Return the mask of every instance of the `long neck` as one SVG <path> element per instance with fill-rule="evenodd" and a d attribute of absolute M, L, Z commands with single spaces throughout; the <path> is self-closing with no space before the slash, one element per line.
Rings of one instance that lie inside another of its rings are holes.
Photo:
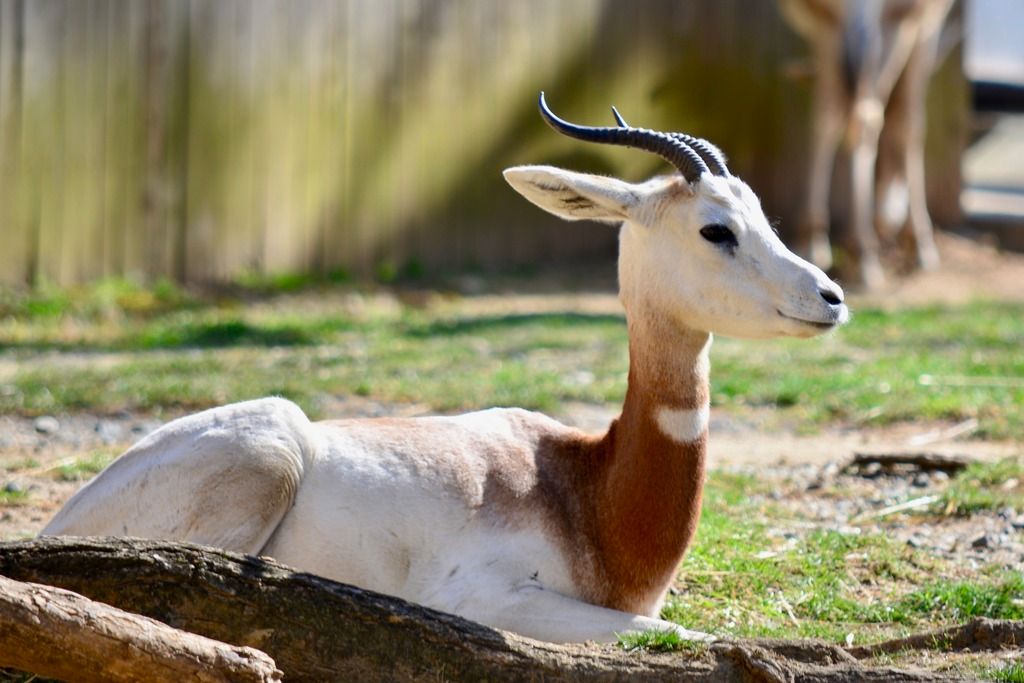
<path fill-rule="evenodd" d="M 688 330 L 659 316 L 640 311 L 628 316 L 630 363 L 627 393 L 622 413 L 605 438 L 607 458 L 601 485 L 599 534 L 611 582 L 636 594 L 618 596 L 625 603 L 649 600 L 654 593 L 659 597 L 672 580 L 683 555 L 694 535 L 700 513 L 704 480 L 709 398 L 709 363 L 710 333 Z"/>

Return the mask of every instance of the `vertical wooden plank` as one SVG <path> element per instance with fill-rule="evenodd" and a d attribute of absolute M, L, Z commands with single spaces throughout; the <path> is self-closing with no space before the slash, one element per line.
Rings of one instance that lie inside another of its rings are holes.
<path fill-rule="evenodd" d="M 62 216 L 64 183 L 62 157 L 64 147 L 65 67 L 61 46 L 64 42 L 66 18 L 58 3 L 48 0 L 28 3 L 26 27 L 26 64 L 27 74 L 26 113 L 24 130 L 25 140 L 24 151 L 32 154 L 26 183 L 30 189 L 30 219 L 32 223 L 31 268 L 34 283 L 60 281 L 61 242 L 59 230 Z"/>
<path fill-rule="evenodd" d="M 265 271 L 273 271 L 280 268 L 282 253 L 287 245 L 284 235 L 285 229 L 283 210 L 287 203 L 286 188 L 284 184 L 287 173 L 284 167 L 289 143 L 286 116 L 289 94 L 286 76 L 280 68 L 277 57 L 282 42 L 287 42 L 288 38 L 278 33 L 275 41 L 274 32 L 266 31 L 261 70 L 265 74 L 257 105 L 265 117 L 263 144 L 260 153 L 266 157 L 263 167 L 265 172 L 261 204 L 265 227 L 261 264 Z M 286 18 L 279 3 L 272 3 L 268 8 L 267 25 L 282 29 Z M 267 100 L 268 92 L 271 88 L 276 94 L 276 100 Z"/>
<path fill-rule="evenodd" d="M 251 168 L 250 214 L 252 218 L 252 250 L 249 266 L 252 270 L 261 272 L 265 269 L 270 229 L 267 196 L 271 186 L 269 181 L 270 130 L 272 126 L 268 121 L 266 108 L 261 106 L 271 75 L 266 73 L 267 34 L 272 31 L 273 20 L 268 3 L 252 5 L 251 32 L 248 56 L 250 78 L 247 105 L 252 121 L 249 139 L 249 164 Z"/>
<path fill-rule="evenodd" d="M 327 63 L 331 22 L 335 20 L 335 2 L 320 3 L 310 6 L 311 15 L 306 21 L 312 21 L 304 83 L 307 113 L 304 157 L 303 182 L 305 188 L 303 269 L 307 272 L 324 273 L 323 234 L 323 225 L 330 195 L 334 193 L 331 183 L 326 174 L 326 161 L 335 149 L 335 138 L 326 122 L 331 97 L 330 84 L 326 77 L 329 68 Z"/>
<path fill-rule="evenodd" d="M 83 33 L 83 54 L 79 55 L 69 119 L 73 124 L 73 146 L 79 149 L 69 156 L 74 187 L 74 201 L 67 218 L 66 231 L 80 235 L 79 247 L 70 260 L 70 272 L 64 277 L 71 282 L 80 282 L 111 275 L 103 266 L 109 257 L 107 250 L 113 246 L 103 243 L 106 192 L 104 172 L 106 145 L 106 127 L 109 122 L 106 109 L 106 93 L 110 74 L 107 51 L 109 0 L 92 0 L 81 5 L 86 14 L 77 29 Z"/>
<path fill-rule="evenodd" d="M 320 276 L 329 275 L 340 270 L 342 244 L 338 239 L 340 216 L 340 206 L 343 199 L 343 180 L 340 174 L 345 153 L 344 138 L 344 104 L 345 86 L 343 81 L 344 31 L 344 6 L 342 0 L 332 0 L 328 5 L 329 9 L 324 21 L 325 31 L 322 49 L 322 62 L 319 70 L 316 87 L 322 97 L 320 108 L 321 125 L 326 129 L 326 147 L 318 171 L 322 174 L 329 189 L 318 211 L 317 217 L 318 231 L 316 238 L 317 259 L 315 265 Z"/>
<path fill-rule="evenodd" d="M 112 256 L 111 270 L 133 278 L 169 276 L 171 269 L 167 239 L 172 192 L 168 177 L 168 131 L 173 89 L 170 46 L 174 44 L 165 0 L 152 0 L 144 4 L 126 0 L 119 0 L 116 19 L 111 37 L 112 85 L 108 88 L 107 112 L 117 124 L 108 136 L 108 170 L 114 181 L 110 203 L 114 212 L 108 220 L 108 233 L 112 244 L 119 245 Z M 154 270 L 152 265 L 155 260 L 160 267 Z"/>
<path fill-rule="evenodd" d="M 236 2 L 232 8 L 232 68 L 235 84 L 231 93 L 232 121 L 234 156 L 231 172 L 234 177 L 229 217 L 237 237 L 227 246 L 233 256 L 230 265 L 230 278 L 257 266 L 262 248 L 262 230 L 255 217 L 253 201 L 256 145 L 254 137 L 254 118 L 255 90 L 258 79 L 254 61 L 255 51 L 259 47 L 254 39 L 256 6 L 248 2 Z"/>
<path fill-rule="evenodd" d="M 30 276 L 27 260 L 29 256 L 30 234 L 24 211 L 23 193 L 23 95 L 25 44 L 25 0 L 0 0 L 0 230 L 3 246 L 0 250 L 0 284 L 24 284 Z"/>
<path fill-rule="evenodd" d="M 178 185 L 174 254 L 175 263 L 174 275 L 177 282 L 188 283 L 198 268 L 192 259 L 191 249 L 193 238 L 193 189 L 194 175 L 191 170 L 194 159 L 194 102 L 193 84 L 196 69 L 193 64 L 196 60 L 197 31 L 196 27 L 197 3 L 192 0 L 183 3 L 186 11 L 183 21 L 182 38 L 182 54 L 179 64 L 177 108 L 179 121 L 178 142 L 180 149 L 174 183 Z"/>
<path fill-rule="evenodd" d="M 58 61 L 58 143 L 54 151 L 55 187 L 59 193 L 52 207 L 53 212 L 44 241 L 44 254 L 51 258 L 52 278 L 58 284 L 76 282 L 76 257 L 86 245 L 78 212 L 82 210 L 86 194 L 77 183 L 77 170 L 84 162 L 81 156 L 85 146 L 79 138 L 81 112 L 76 112 L 76 107 L 81 106 L 79 95 L 83 89 L 79 80 L 89 78 L 87 43 L 89 36 L 88 13 L 90 1 L 73 3 L 55 3 L 54 9 L 59 27 L 59 42 L 55 45 Z"/>
<path fill-rule="evenodd" d="M 144 233 L 144 240 L 134 265 L 152 277 L 163 276 L 181 280 L 184 265 L 181 257 L 183 237 L 184 161 L 187 156 L 187 110 L 184 104 L 187 100 L 188 28 L 189 4 L 170 0 L 152 0 L 140 9 L 132 0 L 127 0 L 132 6 L 132 42 L 126 47 L 127 53 L 140 55 L 136 61 L 141 67 L 130 71 L 127 90 L 136 92 L 139 110 L 136 118 L 140 131 L 134 142 L 138 150 L 131 158 L 136 160 L 142 180 L 126 198 L 126 215 L 135 216 Z"/>
<path fill-rule="evenodd" d="M 345 6 L 342 54 L 342 78 L 344 83 L 342 125 L 342 145 L 339 186 L 340 195 L 337 229 L 340 234 L 337 241 L 339 262 L 341 266 L 355 273 L 361 270 L 355 255 L 357 248 L 354 193 L 355 189 L 354 177 L 355 161 L 354 141 L 355 135 L 355 117 L 358 85 L 356 81 L 357 63 L 356 41 L 359 31 L 356 22 L 358 0 L 350 0 Z"/>

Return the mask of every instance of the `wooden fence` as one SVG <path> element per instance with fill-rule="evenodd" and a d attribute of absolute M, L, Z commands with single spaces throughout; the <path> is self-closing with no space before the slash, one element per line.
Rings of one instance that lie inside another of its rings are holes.
<path fill-rule="evenodd" d="M 637 125 L 681 129 L 716 140 L 731 157 L 731 167 L 755 186 L 771 215 L 791 221 L 802 190 L 796 183 L 807 157 L 808 81 L 786 75 L 806 49 L 783 24 L 772 2 L 739 0 L 234 0 L 0 0 L 0 283 L 75 282 L 115 275 L 206 281 L 284 271 L 372 273 L 379 267 L 456 268 L 506 266 L 612 252 L 615 232 L 592 225 L 566 225 L 542 214 L 505 187 L 499 171 L 515 163 L 552 163 L 639 179 L 662 168 L 655 158 L 618 149 L 588 149 L 550 133 L 536 114 L 535 95 L 544 88 L 555 110 L 581 122 L 611 123 L 610 103 Z M 930 165 L 933 209 L 940 221 L 955 218 L 966 91 L 955 52 L 932 87 Z"/>

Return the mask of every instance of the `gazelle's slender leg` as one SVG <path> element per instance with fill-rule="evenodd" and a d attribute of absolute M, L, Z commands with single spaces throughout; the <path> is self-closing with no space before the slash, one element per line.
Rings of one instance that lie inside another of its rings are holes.
<path fill-rule="evenodd" d="M 675 632 L 687 641 L 711 641 L 714 637 L 702 632 L 688 630 L 672 622 L 628 613 L 589 604 L 543 588 L 531 587 L 513 589 L 505 596 L 483 595 L 471 606 L 464 604 L 461 614 L 481 623 L 549 642 L 616 642 L 618 634 L 656 629 Z"/>
<path fill-rule="evenodd" d="M 904 77 L 903 91 L 893 94 L 903 97 L 906 103 L 902 108 L 900 124 L 905 130 L 902 136 L 904 169 L 908 187 L 909 213 L 907 227 L 907 237 L 912 246 L 918 264 L 922 269 L 929 270 L 938 267 L 940 259 L 934 240 L 934 229 L 927 205 L 924 152 L 926 127 L 925 116 L 925 100 L 929 76 L 934 71 L 940 31 L 935 31 L 926 41 L 916 46 L 907 66 L 907 72 Z"/>
<path fill-rule="evenodd" d="M 934 239 L 934 227 L 927 208 L 923 140 L 918 144 L 909 144 L 906 156 L 906 170 L 909 200 L 908 235 L 912 238 L 918 265 L 925 270 L 932 270 L 938 267 L 940 258 Z M 923 138 L 923 120 L 922 120 L 920 137 Z M 923 119 L 924 118 L 915 114 L 914 118 Z"/>
<path fill-rule="evenodd" d="M 832 266 L 831 244 L 829 238 L 830 215 L 829 210 L 830 186 L 836 154 L 846 121 L 842 100 L 843 96 L 839 83 L 830 75 L 820 74 L 814 89 L 813 130 L 811 161 L 808 169 L 806 202 L 798 233 L 797 251 L 821 268 L 826 269 Z"/>
<path fill-rule="evenodd" d="M 874 199 L 875 171 L 882 120 L 882 105 L 876 99 L 864 98 L 857 103 L 854 113 L 855 120 L 852 125 L 850 161 L 851 202 L 850 219 L 854 251 L 853 274 L 868 288 L 876 288 L 884 283 L 885 277 L 879 258 L 879 244 L 874 225 Z"/>

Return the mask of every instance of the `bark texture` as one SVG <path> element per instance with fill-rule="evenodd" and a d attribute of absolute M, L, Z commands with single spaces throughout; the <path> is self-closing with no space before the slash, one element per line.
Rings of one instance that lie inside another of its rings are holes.
<path fill-rule="evenodd" d="M 0 576 L 60 586 L 87 596 L 223 642 L 258 648 L 272 656 L 287 681 L 548 681 L 552 682 L 603 681 L 656 683 L 660 681 L 876 681 L 913 682 L 954 680 L 937 674 L 864 666 L 843 649 L 822 643 L 765 641 L 719 642 L 703 649 L 665 654 L 627 653 L 614 646 L 558 646 L 529 640 L 397 599 L 288 569 L 274 561 L 181 544 L 130 539 L 46 538 L 0 544 Z"/>
<path fill-rule="evenodd" d="M 53 587 L 16 581 L 0 576 L 0 666 L 15 668 L 53 678 L 94 683 L 130 683 L 142 680 L 154 683 L 176 683 L 187 680 L 203 683 L 263 683 L 281 680 L 281 673 L 267 655 L 252 648 L 231 646 L 205 637 L 174 629 L 157 621 L 90 600 L 73 592 Z"/>

